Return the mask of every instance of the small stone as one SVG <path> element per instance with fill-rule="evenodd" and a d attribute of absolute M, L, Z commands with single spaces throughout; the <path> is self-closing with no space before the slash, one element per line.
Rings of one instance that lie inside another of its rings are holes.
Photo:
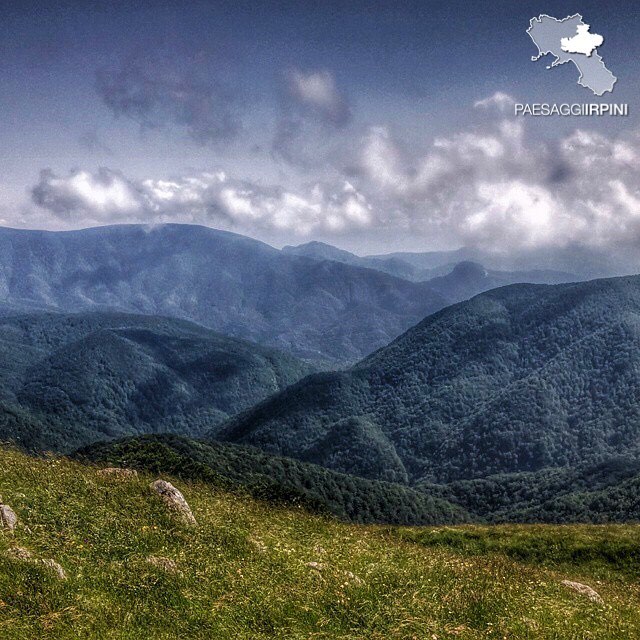
<path fill-rule="evenodd" d="M 97 473 L 98 476 L 103 477 L 109 477 L 126 480 L 129 479 L 134 479 L 138 477 L 138 472 L 132 469 L 112 467 L 106 467 L 108 468 L 100 469 Z"/>
<path fill-rule="evenodd" d="M 179 569 L 177 563 L 173 560 L 169 558 L 157 556 L 149 556 L 147 559 L 147 563 L 161 570 L 171 574 L 178 575 L 183 575 Z"/>
<path fill-rule="evenodd" d="M 149 485 L 153 491 L 158 494 L 166 505 L 173 510 L 189 525 L 197 525 L 197 522 L 189 506 L 182 493 L 169 482 L 162 480 L 157 480 Z"/>
<path fill-rule="evenodd" d="M 313 569 L 317 571 L 321 571 L 325 568 L 323 564 L 318 562 L 312 561 L 313 562 L 309 562 L 305 563 L 305 567 L 306 566 Z"/>
<path fill-rule="evenodd" d="M 344 575 L 350 580 L 356 583 L 357 584 L 363 584 L 363 580 L 352 572 L 350 571 L 343 571 Z"/>
<path fill-rule="evenodd" d="M 45 567 L 49 569 L 61 580 L 66 580 L 67 576 L 64 570 L 61 565 L 52 559 L 44 559 L 40 561 Z"/>
<path fill-rule="evenodd" d="M 563 580 L 562 584 L 585 596 L 590 599 L 590 600 L 599 604 L 604 604 L 602 597 L 593 589 L 589 586 L 581 583 L 567 580 Z"/>
<path fill-rule="evenodd" d="M 8 505 L 0 504 L 0 526 L 5 529 L 7 529 L 12 532 L 15 531 L 18 522 L 18 518 L 14 511 Z"/>
<path fill-rule="evenodd" d="M 28 560 L 34 557 L 33 556 L 32 552 L 25 548 L 19 547 L 13 547 L 6 552 L 8 557 L 18 560 Z"/>

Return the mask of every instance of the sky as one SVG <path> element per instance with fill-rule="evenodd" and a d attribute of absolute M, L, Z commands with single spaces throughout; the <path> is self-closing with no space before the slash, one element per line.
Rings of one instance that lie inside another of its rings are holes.
<path fill-rule="evenodd" d="M 612 250 L 640 243 L 640 10 L 635 2 L 617 2 L 614 10 L 604 2 L 403 2 L 144 2 L 0 2 L 0 225 L 25 228 L 68 229 L 118 223 L 196 223 L 246 234 L 278 246 L 321 240 L 362 254 L 406 250 L 419 251 L 473 246 L 502 251 L 581 244 Z M 526 32 L 531 18 L 544 13 L 560 18 L 578 13 L 605 42 L 598 50 L 618 81 L 613 91 L 599 98 L 577 84 L 578 71 L 571 63 L 549 70 L 550 56 L 533 63 L 537 50 Z M 628 102 L 631 115 L 623 118 L 515 118 L 513 102 Z"/>

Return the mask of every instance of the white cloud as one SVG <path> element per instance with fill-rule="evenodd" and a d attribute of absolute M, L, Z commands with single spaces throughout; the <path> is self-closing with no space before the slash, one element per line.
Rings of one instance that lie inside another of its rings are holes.
<path fill-rule="evenodd" d="M 340 229 L 367 226 L 372 222 L 371 207 L 364 196 L 348 181 L 338 185 L 317 183 L 304 190 L 297 191 L 274 187 L 266 187 L 248 182 L 229 179 L 223 171 L 207 173 L 167 180 L 146 179 L 138 182 L 128 179 L 118 172 L 103 168 L 94 173 L 84 170 L 77 170 L 64 177 L 58 176 L 49 170 L 42 171 L 39 182 L 32 190 L 34 202 L 60 220 L 68 223 L 101 224 L 123 221 L 132 222 L 194 222 L 253 233 L 258 229 L 279 229 L 303 236 L 317 230 L 335 231 Z"/>
<path fill-rule="evenodd" d="M 522 124 L 512 120 L 504 120 L 491 127 L 436 139 L 423 155 L 411 156 L 381 127 L 372 128 L 363 143 L 360 165 L 363 181 L 360 187 L 374 203 L 385 203 L 397 212 L 395 219 L 385 220 L 390 227 L 395 223 L 406 227 L 414 235 L 458 245 L 473 245 L 492 250 L 510 250 L 559 246 L 577 243 L 592 246 L 609 247 L 640 242 L 640 137 L 633 134 L 617 141 L 598 133 L 578 130 L 554 144 L 527 141 Z"/>
<path fill-rule="evenodd" d="M 347 96 L 339 89 L 333 74 L 327 70 L 304 71 L 294 68 L 283 74 L 279 95 L 279 113 L 271 148 L 273 155 L 290 163 L 302 166 L 317 165 L 321 151 L 333 133 L 344 130 L 351 120 L 352 115 Z M 305 141 L 310 148 L 305 149 Z"/>
<path fill-rule="evenodd" d="M 503 92 L 499 91 L 484 99 L 479 100 L 474 103 L 474 108 L 486 109 L 495 108 L 501 112 L 505 112 L 508 109 L 514 106 L 516 102 L 514 98 Z"/>
<path fill-rule="evenodd" d="M 34 202 L 40 206 L 38 222 L 44 214 L 64 227 L 119 222 L 192 222 L 233 230 L 266 239 L 322 238 L 366 238 L 370 241 L 429 247 L 472 245 L 490 250 L 511 251 L 579 244 L 607 249 L 640 244 L 640 135 L 628 132 L 615 138 L 581 128 L 550 142 L 528 137 L 522 121 L 504 118 L 436 139 L 422 147 L 414 141 L 412 146 L 401 144 L 385 126 L 370 127 L 360 141 L 353 142 L 348 172 L 337 168 L 323 170 L 322 175 L 304 185 L 295 180 L 295 174 L 282 175 L 280 184 L 270 185 L 254 180 L 241 180 L 224 171 L 203 172 L 171 178 L 153 176 L 138 181 L 108 168 L 92 172 L 82 168 L 62 177 L 46 169 L 32 192 Z M 321 103 L 327 99 L 326 87 L 302 84 L 309 98 Z"/>
<path fill-rule="evenodd" d="M 298 69 L 292 69 L 286 74 L 287 88 L 289 97 L 301 107 L 309 109 L 324 120 L 332 124 L 340 126 L 346 123 L 350 117 L 350 111 L 346 98 L 338 89 L 334 76 L 327 70 L 304 72 Z"/>

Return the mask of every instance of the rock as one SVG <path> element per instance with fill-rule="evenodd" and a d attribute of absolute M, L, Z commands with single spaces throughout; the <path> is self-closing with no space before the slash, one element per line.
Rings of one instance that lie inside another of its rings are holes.
<path fill-rule="evenodd" d="M 37 559 L 30 550 L 22 547 L 14 547 L 7 550 L 6 555 L 13 560 L 22 561 L 31 564 L 40 564 L 55 574 L 56 577 L 61 580 L 66 580 L 67 576 L 61 565 L 52 559 Z"/>
<path fill-rule="evenodd" d="M 318 562 L 312 561 L 313 562 L 309 562 L 305 563 L 305 567 L 306 566 L 313 569 L 318 571 L 322 571 L 324 569 L 324 565 L 323 564 Z"/>
<path fill-rule="evenodd" d="M 96 474 L 101 477 L 105 477 L 120 479 L 134 479 L 138 477 L 138 472 L 132 469 L 112 467 L 108 467 L 100 470 Z"/>
<path fill-rule="evenodd" d="M 50 570 L 61 580 L 66 580 L 67 576 L 64 570 L 61 565 L 52 559 L 44 559 L 40 561 L 44 566 Z"/>
<path fill-rule="evenodd" d="M 15 531 L 18 522 L 18 518 L 14 511 L 8 505 L 0 504 L 0 526 L 5 529 L 7 529 L 12 532 Z"/>
<path fill-rule="evenodd" d="M 158 494 L 166 505 L 175 512 L 189 525 L 197 525 L 197 522 L 187 502 L 181 492 L 170 483 L 163 480 L 157 480 L 150 485 L 153 491 Z"/>
<path fill-rule="evenodd" d="M 567 580 L 563 580 L 562 584 L 587 597 L 592 601 L 600 604 L 604 604 L 602 597 L 593 589 L 589 586 L 581 583 Z"/>
<path fill-rule="evenodd" d="M 355 583 L 360 585 L 364 583 L 364 582 L 361 578 L 350 571 L 343 571 L 344 576 L 345 575 L 347 579 L 352 581 Z"/>
<path fill-rule="evenodd" d="M 20 560 L 28 560 L 33 558 L 32 552 L 25 548 L 19 547 L 13 547 L 6 552 L 7 556 L 13 559 Z"/>
<path fill-rule="evenodd" d="M 147 563 L 159 569 L 171 574 L 178 575 L 183 575 L 179 569 L 177 563 L 173 560 L 169 558 L 156 556 L 149 556 L 147 559 Z"/>

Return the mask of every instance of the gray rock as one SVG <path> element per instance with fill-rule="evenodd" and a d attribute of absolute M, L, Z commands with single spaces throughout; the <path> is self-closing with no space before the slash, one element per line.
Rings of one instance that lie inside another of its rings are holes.
<path fill-rule="evenodd" d="M 30 550 L 22 547 L 14 547 L 6 551 L 6 556 L 16 561 L 20 561 L 34 565 L 40 564 L 52 572 L 59 580 L 66 580 L 67 576 L 61 565 L 52 559 L 37 559 Z"/>
<path fill-rule="evenodd" d="M 562 584 L 579 593 L 584 595 L 592 601 L 600 604 L 604 604 L 602 597 L 593 589 L 589 586 L 581 583 L 567 580 L 563 580 Z"/>
<path fill-rule="evenodd" d="M 44 559 L 40 561 L 44 566 L 50 570 L 61 580 L 66 580 L 67 576 L 64 570 L 61 565 L 52 559 Z"/>
<path fill-rule="evenodd" d="M 183 575 L 175 561 L 169 558 L 164 557 L 160 556 L 149 556 L 147 559 L 147 563 L 158 569 L 170 574 L 179 575 Z"/>
<path fill-rule="evenodd" d="M 21 547 L 13 547 L 6 552 L 6 555 L 12 559 L 19 560 L 28 560 L 33 558 L 32 552 L 25 548 Z"/>
<path fill-rule="evenodd" d="M 18 518 L 14 511 L 8 505 L 0 504 L 0 527 L 8 530 L 14 532 L 18 522 Z"/>
<path fill-rule="evenodd" d="M 162 480 L 157 480 L 149 485 L 153 491 L 158 494 L 166 505 L 172 510 L 177 513 L 186 524 L 196 526 L 197 522 L 189 506 L 182 493 L 169 482 Z"/>

